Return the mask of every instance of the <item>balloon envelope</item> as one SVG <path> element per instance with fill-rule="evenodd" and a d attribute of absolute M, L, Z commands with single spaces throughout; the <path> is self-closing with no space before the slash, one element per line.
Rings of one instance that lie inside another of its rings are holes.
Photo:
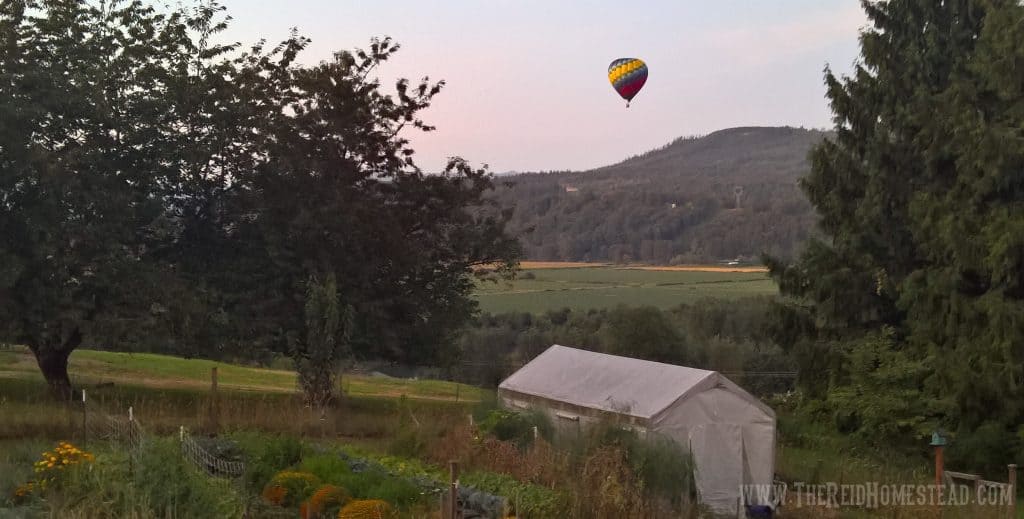
<path fill-rule="evenodd" d="M 634 58 L 620 58 L 611 62 L 608 69 L 608 78 L 612 85 L 622 98 L 629 101 L 636 96 L 647 80 L 648 72 L 647 66 L 642 60 Z"/>

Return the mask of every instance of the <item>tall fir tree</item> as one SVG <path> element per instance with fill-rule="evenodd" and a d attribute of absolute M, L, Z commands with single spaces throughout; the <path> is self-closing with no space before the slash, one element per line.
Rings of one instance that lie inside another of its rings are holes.
<path fill-rule="evenodd" d="M 819 214 L 823 239 L 811 241 L 796 263 L 768 262 L 787 301 L 777 308 L 775 327 L 779 341 L 799 354 L 802 384 L 816 397 L 849 386 L 851 372 L 865 363 L 849 363 L 849 344 L 886 329 L 886 345 L 915 367 L 916 378 L 894 377 L 893 390 L 924 390 L 929 406 L 911 411 L 968 433 L 988 420 L 1011 430 L 1022 418 L 1024 375 L 1024 213 L 1024 7 L 1011 0 L 894 0 L 862 3 L 872 24 L 861 36 L 862 57 L 850 77 L 838 77 L 826 70 L 826 82 L 835 120 L 835 135 L 811 152 L 812 171 L 801 184 Z"/>

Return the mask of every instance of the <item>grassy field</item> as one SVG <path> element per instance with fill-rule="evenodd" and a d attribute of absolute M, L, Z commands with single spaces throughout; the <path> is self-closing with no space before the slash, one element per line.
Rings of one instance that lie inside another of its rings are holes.
<path fill-rule="evenodd" d="M 663 309 L 709 297 L 727 299 L 759 295 L 773 295 L 777 293 L 777 285 L 762 271 L 730 271 L 717 267 L 677 267 L 669 269 L 654 267 L 619 267 L 606 265 L 580 266 L 565 266 L 554 264 L 539 264 L 540 268 L 524 268 L 514 281 L 483 282 L 479 285 L 475 296 L 484 311 L 495 313 L 512 312 L 527 312 L 536 313 L 568 307 L 574 310 L 583 310 L 613 307 L 619 305 L 652 305 Z M 525 262 L 524 267 L 535 266 Z"/>
<path fill-rule="evenodd" d="M 95 385 L 108 382 L 153 388 L 202 390 L 210 386 L 210 368 L 218 367 L 218 386 L 226 390 L 272 393 L 292 393 L 296 391 L 296 377 L 294 372 L 240 366 L 199 359 L 186 359 L 164 355 L 141 353 L 122 353 L 88 350 L 76 350 L 71 356 L 69 370 L 75 384 Z M 341 383 L 347 395 L 362 397 L 399 397 L 404 395 L 410 398 L 442 400 L 479 400 L 481 392 L 478 388 L 444 381 L 399 379 L 383 376 L 345 375 Z M 33 357 L 25 348 L 15 348 L 8 350 L 0 350 L 0 378 L 42 380 Z"/>

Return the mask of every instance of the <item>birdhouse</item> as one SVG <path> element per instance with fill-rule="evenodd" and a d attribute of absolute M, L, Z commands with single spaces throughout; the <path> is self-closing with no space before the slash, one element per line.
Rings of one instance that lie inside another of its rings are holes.
<path fill-rule="evenodd" d="M 943 434 L 939 431 L 934 431 L 932 435 L 930 445 L 934 447 L 939 447 L 947 445 L 947 441 Z"/>

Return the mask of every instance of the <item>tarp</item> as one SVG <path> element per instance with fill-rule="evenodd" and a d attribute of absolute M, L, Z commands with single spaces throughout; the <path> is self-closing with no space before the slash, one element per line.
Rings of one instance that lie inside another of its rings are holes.
<path fill-rule="evenodd" d="M 718 513 L 736 515 L 741 485 L 771 485 L 774 471 L 775 414 L 769 407 L 717 372 L 611 355 L 557 345 L 553 345 L 499 385 L 499 394 L 506 404 L 521 408 L 536 407 L 561 421 L 568 419 L 584 424 L 597 420 L 579 419 L 590 414 L 629 417 L 629 421 L 645 429 L 669 437 L 691 452 L 696 466 L 696 484 L 701 501 Z"/>

